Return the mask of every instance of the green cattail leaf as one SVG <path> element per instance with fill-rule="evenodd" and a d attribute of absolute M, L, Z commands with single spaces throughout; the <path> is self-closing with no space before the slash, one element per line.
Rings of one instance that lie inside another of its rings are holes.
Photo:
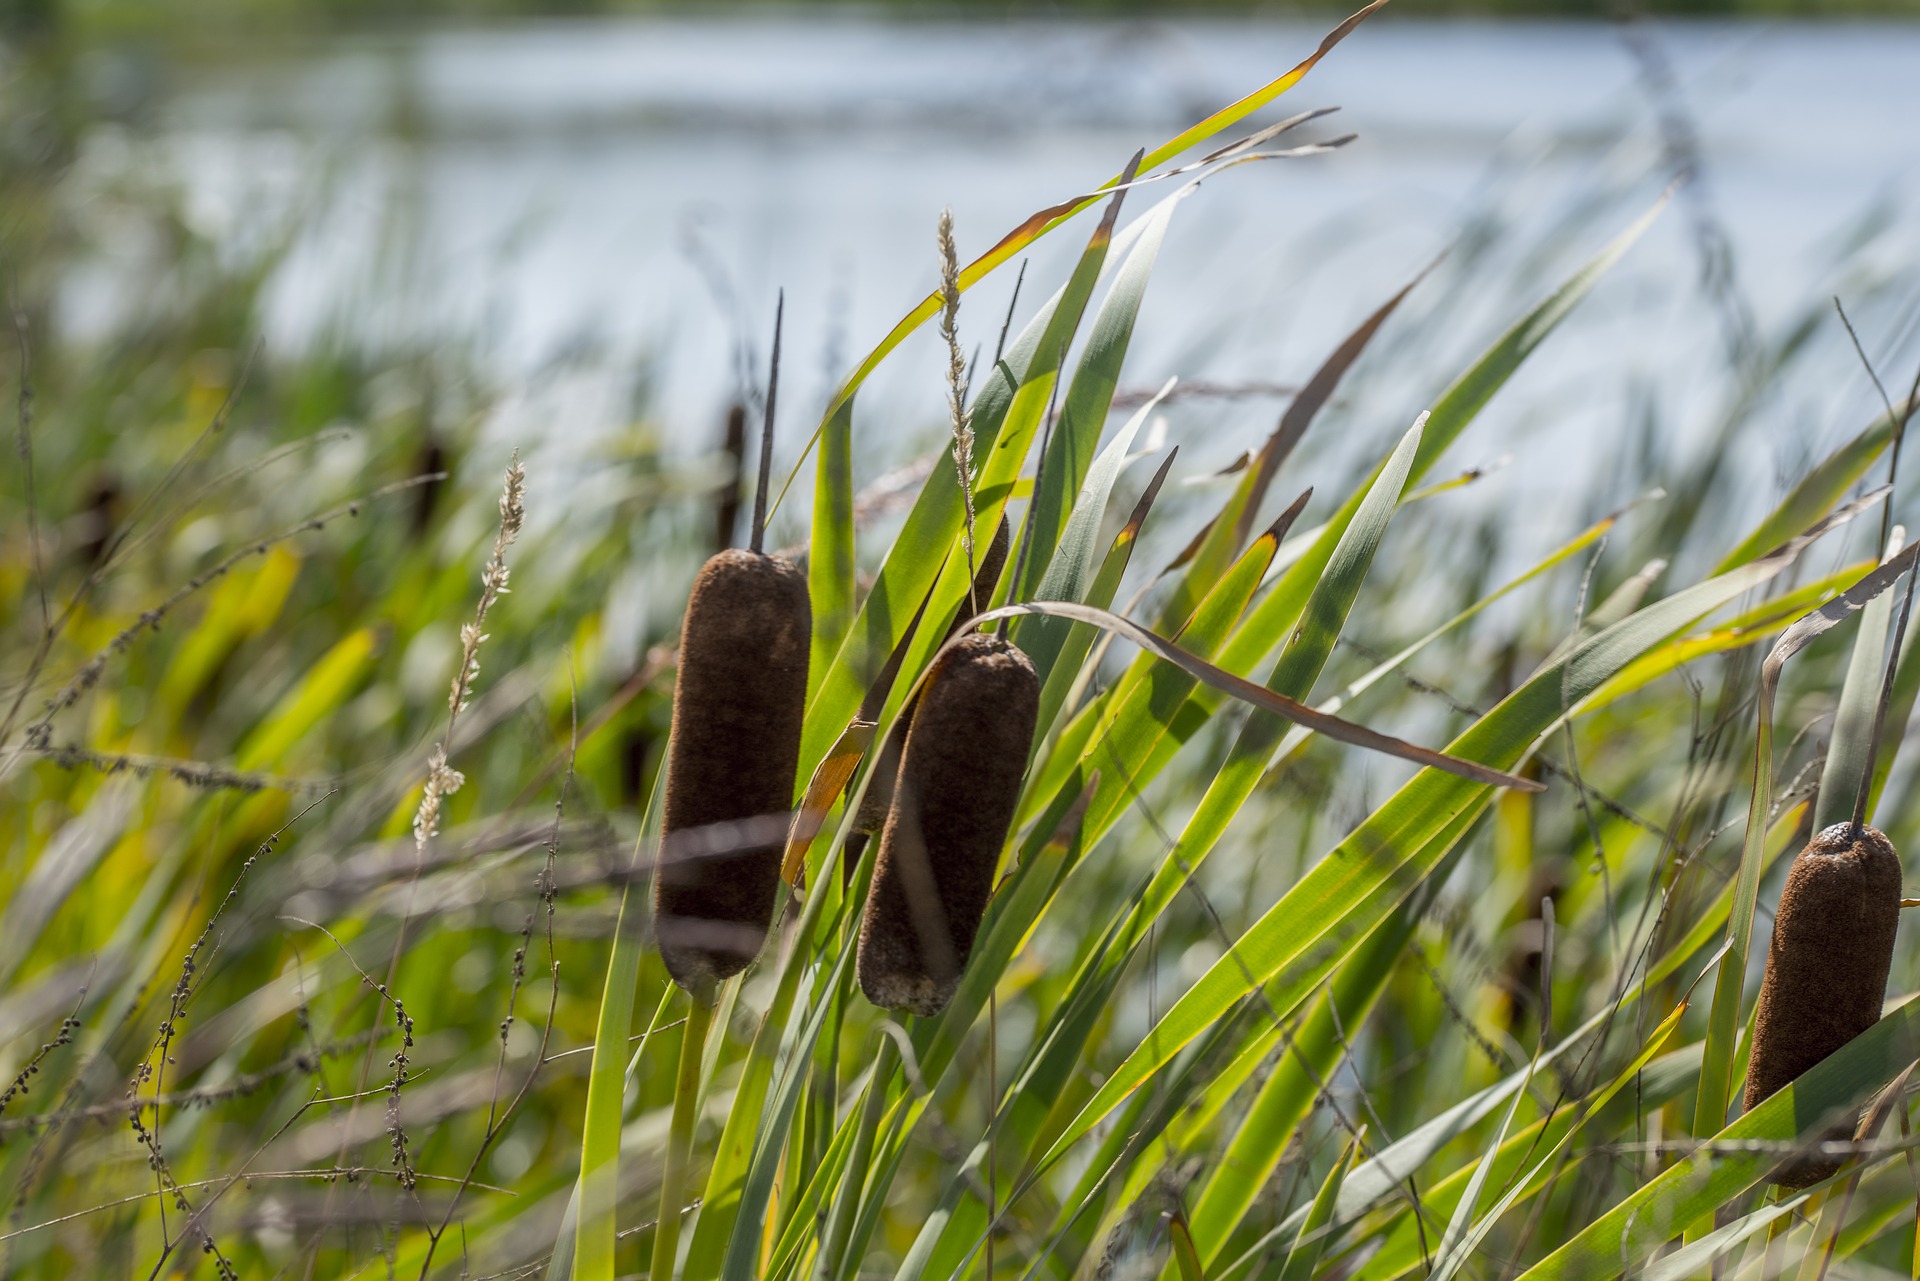
<path fill-rule="evenodd" d="M 1857 562 L 1731 617 L 1707 630 L 1686 634 L 1636 660 L 1584 702 L 1575 712 L 1579 716 L 1609 705 L 1671 673 L 1694 659 L 1761 643 L 1770 637 L 1778 625 L 1820 606 L 1855 584 L 1875 567 L 1873 561 Z"/>
<path fill-rule="evenodd" d="M 1713 1136 L 1708 1151 L 1685 1157 L 1597 1217 L 1553 1253 L 1520 1276 L 1519 1281 L 1601 1281 L 1635 1268 L 1687 1225 L 1706 1217 L 1762 1182 L 1778 1160 L 1779 1147 L 1820 1140 L 1832 1117 L 1853 1111 L 1920 1056 L 1920 1003 L 1908 998 L 1873 1027 Z"/>
<path fill-rule="evenodd" d="M 1882 738 L 1870 793 L 1867 812 L 1870 816 L 1876 813 L 1881 794 L 1904 742 L 1905 731 L 1920 691 L 1920 663 L 1913 660 L 1916 639 L 1920 639 L 1920 626 L 1910 625 L 1898 656 L 1887 714 L 1881 730 Z"/>
<path fill-rule="evenodd" d="M 1425 423 L 1406 483 L 1415 482 L 1596 282 L 1626 252 L 1664 207 L 1664 198 L 1517 323 L 1444 393 Z M 1377 476 L 1377 471 L 1314 535 L 1297 553 L 1285 547 L 1277 560 L 1288 565 L 1267 594 L 1245 617 L 1213 657 L 1221 668 L 1241 676 L 1251 672 L 1278 641 L 1290 635 L 1329 561 Z M 1220 704 L 1211 691 L 1200 691 L 1166 721 L 1170 729 L 1154 741 L 1143 759 L 1123 762 L 1134 787 L 1143 786 L 1157 775 Z M 1060 785 L 1031 788 L 1020 821 L 1033 817 L 1032 805 L 1044 805 L 1060 795 Z M 1089 828 L 1093 838 L 1102 833 L 1115 810 L 1097 804 Z"/>
<path fill-rule="evenodd" d="M 1032 591 L 1015 589 L 1010 599 L 1037 599 L 1085 603 L 1095 580 L 1095 562 L 1100 553 L 1099 538 L 1112 488 L 1120 475 L 1137 432 L 1176 383 L 1172 378 L 1128 420 L 1091 466 L 1043 578 Z M 1072 625 L 1053 620 L 1030 617 L 1016 620 L 1012 632 L 1013 641 L 1029 655 L 1044 686 Z"/>
<path fill-rule="evenodd" d="M 1491 799 L 1489 786 L 1439 772 L 1421 771 L 1293 887 L 1160 1020 L 1139 1047 L 1113 1072 L 1043 1162 L 1048 1166 L 1255 985 L 1284 977 L 1276 1009 L 1289 1010 L 1420 882 Z M 1771 579 L 1795 560 L 1804 546 L 1839 520 L 1830 520 L 1769 556 L 1657 602 L 1594 637 L 1559 662 L 1534 676 L 1451 744 L 1448 753 L 1505 769 L 1522 762 L 1542 736 L 1559 725 L 1572 707 L 1629 661 L 1692 620 Z"/>
<path fill-rule="evenodd" d="M 791 1080 L 769 1117 L 765 1103 L 780 1050 L 786 1035 L 804 967 L 786 962 L 780 969 L 772 1002 L 764 1013 L 737 1082 L 725 1125 L 714 1154 L 683 1273 L 689 1281 L 720 1275 L 723 1259 L 731 1257 L 736 1242 L 744 1251 L 757 1245 L 778 1154 L 798 1096 L 797 1086 Z M 795 938 L 808 937 L 828 894 L 823 890 L 810 896 Z M 803 1040 L 808 1045 L 816 1038 L 827 1007 L 823 1002 L 813 1010 Z M 743 1232 L 735 1232 L 744 1202 L 752 1210 Z M 805 849 L 788 846 L 789 867 L 805 857 Z M 749 1179 L 757 1173 L 762 1183 L 747 1201 Z M 871 739 L 870 726 L 864 733 L 848 732 L 856 738 Z M 769 1139 L 775 1140 L 767 1157 L 762 1153 Z M 803 806 L 799 823 L 805 823 L 809 811 Z M 833 789 L 845 784 L 843 775 Z"/>
<path fill-rule="evenodd" d="M 794 1034 L 793 1015 L 801 981 L 812 967 L 811 941 L 829 902 L 845 917 L 860 900 L 861 881 L 844 898 L 835 892 L 839 877 L 828 876 L 815 884 L 785 945 L 774 994 L 753 1040 L 730 1106 L 687 1257 L 685 1277 L 757 1278 L 759 1254 L 781 1156 L 800 1097 L 805 1091 L 812 1054 L 834 1003 L 831 994 L 842 987 L 852 965 L 852 948 L 843 948 L 819 987 L 826 993 L 804 1006 L 804 1021 Z M 777 1085 L 773 1077 L 783 1049 L 785 1068 Z M 789 859 L 804 857 L 804 850 L 789 850 Z"/>
<path fill-rule="evenodd" d="M 1336 712 L 1386 676 L 1401 668 L 1416 655 L 1466 622 L 1492 604 L 1597 542 L 1609 533 L 1619 518 L 1618 512 L 1600 520 L 1518 576 L 1477 601 L 1343 687 L 1340 692 L 1316 704 L 1317 709 L 1331 714 Z M 1274 768 L 1279 768 L 1305 747 L 1311 738 L 1310 732 L 1296 725 L 1290 729 L 1274 755 Z M 1630 608 L 1608 621 L 1613 622 L 1631 612 Z"/>
<path fill-rule="evenodd" d="M 966 510 L 952 465 L 935 466 L 887 555 L 838 652 L 809 703 L 799 767 L 802 777 L 810 777 L 842 728 L 852 720 L 872 682 L 924 606 L 928 618 L 952 617 L 971 587 L 970 569 L 959 551 Z M 975 378 L 978 391 L 968 418 L 974 432 L 975 547 L 985 547 L 993 536 L 1020 474 L 1049 399 L 1063 351 L 1074 334 L 1110 251 L 1124 253 L 1144 228 L 1140 221 L 1113 236 L 1114 206 L 1095 231 L 1066 285 L 1042 306 L 994 368 Z M 917 629 L 899 671 L 908 679 L 896 681 L 879 723 L 885 730 L 898 713 L 907 689 L 945 637 L 939 628 Z"/>
<path fill-rule="evenodd" d="M 1461 1271 L 1479 1238 L 1470 1233 L 1486 1182 L 1494 1167 L 1497 1153 L 1509 1134 L 1520 1106 L 1540 1065 L 1539 1054 L 1527 1064 L 1520 1088 L 1515 1091 L 1486 1151 L 1474 1164 L 1465 1188 L 1448 1221 L 1438 1247 L 1431 1281 L 1450 1281 Z"/>
<path fill-rule="evenodd" d="M 1496 1152 L 1489 1182 L 1504 1188 L 1520 1179 L 1521 1197 L 1537 1195 L 1549 1183 L 1553 1170 L 1535 1159 L 1583 1126 L 1598 1131 L 1629 1127 L 1642 1108 L 1659 1108 L 1693 1088 L 1697 1080 L 1700 1047 L 1697 1043 L 1649 1059 L 1635 1077 L 1623 1072 L 1611 1084 L 1556 1109 L 1548 1118 L 1537 1120 L 1512 1134 Z M 1417 1185 L 1428 1220 L 1426 1249 L 1422 1250 L 1421 1233 L 1404 1201 L 1394 1198 L 1397 1220 L 1368 1266 L 1369 1281 L 1391 1281 L 1426 1272 L 1431 1254 L 1433 1219 L 1452 1213 L 1478 1164 L 1477 1157 L 1434 1181 L 1423 1177 Z M 1619 1082 L 1633 1083 L 1635 1089 L 1622 1095 Z M 1281 1225 L 1280 1231 L 1299 1219 L 1298 1213 Z M 1223 1281 L 1231 1281 L 1232 1271 L 1223 1275 Z"/>
<path fill-rule="evenodd" d="M 1913 409 L 1896 405 L 1893 417 L 1884 412 L 1858 434 L 1816 465 L 1754 530 L 1722 560 L 1715 572 L 1723 572 L 1753 559 L 1787 541 L 1831 510 L 1891 443 L 1895 424 Z"/>
<path fill-rule="evenodd" d="M 807 565 L 809 595 L 813 611 L 808 698 L 811 702 L 842 646 L 855 614 L 855 551 L 852 425 L 854 399 L 850 396 L 823 425 L 815 477 L 813 518 Z"/>
<path fill-rule="evenodd" d="M 1864 785 L 1873 766 L 1874 736 L 1896 593 L 1886 592 L 1874 598 L 1862 610 L 1834 720 L 1816 799 L 1812 828 L 1816 832 L 1851 818 L 1857 792 Z M 1905 530 L 1895 525 L 1884 554 L 1888 559 L 1898 555 L 1905 540 Z M 1871 810 L 1864 817 L 1871 821 Z"/>
<path fill-rule="evenodd" d="M 1431 1215 L 1450 1214 L 1475 1167 L 1472 1161 L 1435 1180 L 1422 1173 L 1427 1163 L 1488 1117 L 1523 1085 L 1524 1071 L 1506 1077 L 1419 1126 L 1357 1167 L 1342 1188 L 1338 1217 L 1345 1222 L 1392 1198 L 1394 1186 L 1411 1177 L 1420 1177 L 1421 1201 Z M 1609 1006 L 1560 1039 L 1540 1062 L 1545 1068 L 1610 1025 L 1619 1027 L 1621 1016 L 1644 995 L 1672 977 L 1723 929 L 1733 898 L 1733 886 L 1728 883 L 1683 936 L 1649 967 L 1644 978 L 1625 987 L 1619 1006 Z M 1640 1080 L 1625 1116 L 1639 1115 L 1640 1107 L 1658 1107 L 1696 1088 L 1703 1045 L 1697 1042 L 1650 1061 Z M 1503 1185 L 1521 1174 L 1521 1164 L 1544 1142 L 1555 1142 L 1576 1117 L 1601 1110 L 1597 1093 L 1581 1103 L 1578 1110 L 1564 1109 L 1546 1124 L 1536 1122 L 1507 1141 L 1492 1177 Z M 1402 1224 L 1370 1264 L 1368 1276 L 1390 1281 L 1427 1268 L 1432 1240 L 1424 1246 L 1410 1216 L 1402 1215 Z M 1804 801 L 1780 814 L 1768 836 L 1767 857 L 1769 867 L 1787 847 L 1805 815 Z M 1241 1275 L 1267 1244 L 1264 1240 L 1222 1273 L 1223 1281 Z M 1304 1208 L 1285 1219 L 1268 1237 L 1279 1240 L 1299 1227 Z"/>
<path fill-rule="evenodd" d="M 1206 528 L 1176 588 L 1162 609 L 1157 629 L 1165 631 L 1180 624 L 1229 563 L 1246 538 L 1274 476 L 1302 438 L 1315 417 L 1386 320 L 1427 273 L 1425 269 L 1350 333 L 1294 396 L 1276 428 L 1244 472 L 1227 503 Z"/>
<path fill-rule="evenodd" d="M 1093 1205 L 1120 1174 L 1137 1165 L 1164 1145 L 1163 1135 L 1189 1108 L 1206 1083 L 1208 1065 L 1224 1055 L 1256 1025 L 1271 1018 L 1268 1010 L 1257 1001 L 1249 1001 L 1177 1057 L 1157 1091 L 1141 1093 L 1129 1102 L 1072 1192 L 1062 1201 L 1062 1211 L 1071 1216 L 1070 1208 Z M 1165 1196 L 1144 1191 L 1130 1198 L 1125 1190 L 1114 1201 L 1113 1211 L 1095 1236 L 1104 1239 L 1111 1228 L 1129 1219 L 1139 1222 L 1143 1209 L 1159 1217 Z M 1055 1244 L 1046 1253 L 1056 1253 L 1059 1239 L 1072 1227 L 1070 1219 L 1050 1234 Z M 1011 1194 L 1018 1199 L 1027 1186 L 1024 1181 Z M 1159 1235 L 1149 1226 L 1141 1224 L 1153 1236 Z"/>
<path fill-rule="evenodd" d="M 1811 1199 L 1813 1193 L 1801 1193 L 1743 1216 L 1658 1259 L 1636 1275 L 1643 1281 L 1689 1281 L 1693 1278 L 1715 1273 L 1714 1263 L 1782 1219 L 1794 1215 Z"/>
<path fill-rule="evenodd" d="M 1309 1208 L 1309 1212 L 1288 1252 L 1278 1281 L 1311 1281 L 1324 1250 L 1327 1236 L 1333 1225 L 1338 1189 L 1354 1159 L 1364 1143 L 1366 1131 L 1364 1125 L 1349 1140 L 1335 1166 L 1327 1175 Z"/>
<path fill-rule="evenodd" d="M 1153 506 L 1178 453 L 1177 446 L 1169 452 L 1143 492 L 1130 517 L 1111 544 L 1091 585 L 1085 590 L 1083 602 L 1101 609 L 1111 608 L 1138 541 L 1139 531 Z M 1049 664 L 1049 672 L 1043 684 L 1038 722 L 1043 743 L 1047 741 L 1056 719 L 1087 675 L 1086 664 L 1097 634 L 1093 628 L 1068 626 Z M 1070 746 L 1061 739 L 1054 742 L 1053 751 L 1077 753 L 1085 742 Z M 1048 643 L 1045 632 L 1030 638 L 1036 648 Z"/>
<path fill-rule="evenodd" d="M 1310 1112 L 1323 1084 L 1332 1078 L 1346 1049 L 1340 1029 L 1362 1026 L 1419 922 L 1411 900 L 1395 912 L 1338 971 L 1327 990 L 1317 995 L 1283 1053 L 1234 1128 L 1225 1153 L 1210 1172 L 1195 1204 L 1193 1219 L 1200 1238 L 1208 1243 L 1207 1263 L 1216 1265 L 1229 1238 L 1278 1166 L 1295 1131 Z M 1331 1204 L 1313 1228 L 1317 1231 L 1331 1220 Z M 1295 1249 L 1309 1237 L 1305 1226 Z M 1318 1237 L 1311 1255 L 1318 1260 Z M 1352 1156 L 1351 1146 L 1340 1170 Z"/>
<path fill-rule="evenodd" d="M 1172 1254 L 1177 1266 L 1181 1281 L 1205 1281 L 1205 1271 L 1191 1230 L 1183 1215 L 1176 1211 L 1169 1221 L 1169 1231 L 1172 1241 Z"/>
<path fill-rule="evenodd" d="M 1515 1098 L 1494 1142 L 1494 1149 L 1476 1164 L 1441 1247 L 1442 1258 L 1432 1275 L 1434 1281 L 1450 1281 L 1480 1249 L 1493 1227 L 1525 1196 L 1541 1185 L 1581 1126 L 1570 1125 L 1554 1144 L 1545 1150 L 1527 1175 L 1515 1181 L 1493 1207 L 1469 1228 L 1467 1223 L 1488 1175 L 1493 1171 L 1498 1150 L 1504 1142 L 1520 1100 L 1526 1092 L 1524 1085 Z M 1672 1037 L 1688 1007 L 1684 999 L 1649 1035 L 1636 1057 L 1593 1099 L 1589 1109 L 1583 1110 L 1582 1121 L 1632 1083 Z M 1529 1068 L 1529 1075 L 1537 1074 L 1538 1058 Z"/>
<path fill-rule="evenodd" d="M 1306 699 L 1333 647 L 1403 493 L 1420 446 L 1425 414 L 1403 436 L 1381 468 L 1330 557 L 1299 625 L 1266 684 L 1273 693 L 1297 701 Z M 1258 715 L 1250 717 L 1172 850 L 1131 913 L 1133 933 L 1143 933 L 1210 854 L 1263 775 L 1275 748 L 1291 727 L 1287 722 Z"/>
<path fill-rule="evenodd" d="M 1313 54 L 1279 77 L 1142 155 L 1134 167 L 1114 176 L 1094 192 L 1037 211 L 961 271 L 958 284 L 963 292 L 1048 232 L 1102 200 L 1110 191 L 1128 182 L 1134 170 L 1149 171 L 1248 117 L 1296 85 L 1330 49 L 1388 0 L 1375 0 L 1329 31 Z M 854 394 L 879 363 L 919 326 L 939 312 L 944 300 L 936 290 L 909 312 L 855 368 L 829 406 L 826 418 L 830 418 L 843 400 Z"/>
<path fill-rule="evenodd" d="M 1100 519 L 1113 478 L 1108 475 L 1090 519 L 1093 529 L 1084 532 L 1071 551 L 1060 540 L 1073 532 L 1072 521 L 1096 484 L 1090 470 L 1130 341 L 1133 326 L 1174 209 L 1192 189 L 1187 188 L 1160 202 L 1141 220 L 1142 228 L 1114 274 L 1113 282 L 1090 327 L 1084 349 L 1060 406 L 1032 509 L 1024 524 L 1033 546 L 1026 553 L 1026 581 L 1013 585 L 1011 599 L 1080 599 L 1077 595 L 1049 594 L 1048 583 L 1055 575 L 1056 548 L 1071 558 L 1061 569 L 1072 580 L 1053 586 L 1054 593 L 1082 589 L 1093 568 Z M 1135 432 L 1157 402 L 1158 396 L 1131 419 L 1128 427 Z"/>
<path fill-rule="evenodd" d="M 1418 482 L 1514 373 L 1651 224 L 1665 206 L 1665 197 L 1514 325 L 1439 397 L 1428 414 L 1418 451 L 1409 474 L 1409 483 Z M 1221 666 L 1242 675 L 1251 672 L 1278 641 L 1289 635 L 1312 589 L 1367 492 L 1365 487 L 1355 491 L 1329 522 L 1313 547 L 1287 570 L 1221 653 Z"/>
<path fill-rule="evenodd" d="M 1062 744 L 1085 743 L 1079 754 L 1071 755 L 1057 748 L 1028 783 L 1022 813 L 1015 818 L 1017 828 L 1035 817 L 1029 809 L 1068 792 L 1076 793 L 1094 769 L 1102 772 L 1102 781 L 1089 807 L 1089 831 L 1101 834 L 1128 801 L 1130 767 L 1149 753 L 1198 683 L 1196 675 L 1143 653 L 1104 698 L 1083 709 L 1062 735 Z M 1181 651 L 1204 661 L 1210 656 L 1245 609 L 1273 555 L 1278 539 L 1262 536 L 1200 605 L 1190 626 L 1180 634 Z M 1010 607 L 1010 614 L 1077 607 L 1048 604 Z M 1058 613 L 1061 621 L 1073 621 L 1066 613 Z"/>

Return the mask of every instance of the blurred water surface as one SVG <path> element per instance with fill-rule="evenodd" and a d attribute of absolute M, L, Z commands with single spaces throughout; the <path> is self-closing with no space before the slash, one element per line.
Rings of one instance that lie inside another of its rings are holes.
<path fill-rule="evenodd" d="M 470 342 L 519 389 L 503 414 L 513 431 L 551 427 L 575 439 L 644 407 L 705 449 L 727 400 L 763 350 L 776 287 L 787 289 L 789 449 L 834 382 L 935 280 L 934 215 L 953 205 L 963 254 L 978 253 L 1032 210 L 1099 183 L 1127 158 L 1278 74 L 1314 47 L 1321 25 L 1254 21 L 972 24 L 896 22 L 835 13 L 526 25 L 368 37 L 175 69 L 148 124 L 94 129 L 79 163 L 82 191 L 138 180 L 178 184 L 189 221 L 238 256 L 285 244 L 266 298 L 269 341 L 415 346 Z M 1602 476 L 1629 420 L 1653 405 L 1674 441 L 1699 438 L 1727 397 L 1743 330 L 1766 345 L 1837 291 L 1847 296 L 1875 353 L 1895 350 L 1915 324 L 1916 197 L 1920 197 L 1920 24 L 1642 26 L 1385 22 L 1365 25 L 1259 121 L 1322 105 L 1342 108 L 1304 134 L 1359 137 L 1337 154 L 1243 167 L 1208 183 L 1177 215 L 1137 334 L 1129 381 L 1298 382 L 1351 326 L 1444 249 L 1453 252 L 1369 358 L 1396 365 L 1336 408 L 1362 452 L 1375 454 L 1509 318 L 1654 200 L 1680 167 L 1698 181 L 1460 446 L 1462 466 L 1512 451 L 1520 464 L 1490 497 L 1517 485 L 1616 502 Z M 1828 335 L 1822 365 L 1754 410 L 1770 469 L 1783 473 L 1858 424 L 1872 402 L 1851 355 Z M 861 397 L 861 480 L 922 450 L 939 423 L 940 357 L 929 332 L 902 348 Z M 1177 405 L 1174 423 L 1195 464 L 1224 462 L 1267 430 L 1280 401 L 1257 396 Z M 104 327 L 126 299 L 129 275 L 110 247 L 72 279 L 65 312 L 73 325 Z M 992 344 L 1013 279 L 1010 267 L 971 294 L 962 319 L 968 343 Z M 1092 223 L 1086 219 L 1041 242 L 1029 282 L 1050 293 Z M 1723 249 L 1724 284 L 1702 287 L 1703 264 Z"/>

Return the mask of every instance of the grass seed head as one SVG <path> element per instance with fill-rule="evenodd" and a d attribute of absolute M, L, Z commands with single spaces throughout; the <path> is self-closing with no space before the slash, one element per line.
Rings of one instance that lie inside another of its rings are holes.
<path fill-rule="evenodd" d="M 858 976 L 864 994 L 876 1005 L 926 1016 L 937 1015 L 949 1002 L 969 957 L 1016 806 L 1038 712 L 1039 684 L 1032 663 L 1018 648 L 996 637 L 980 634 L 965 637 L 940 659 L 926 684 L 904 748 L 891 809 L 884 827 L 859 939 Z"/>
<path fill-rule="evenodd" d="M 1884 999 L 1900 912 L 1902 873 L 1899 857 L 1884 834 L 1868 826 L 1855 833 L 1843 822 L 1820 831 L 1794 861 L 1780 897 L 1757 1010 L 1753 1044 L 1743 1099 L 1748 1111 L 1878 1022 Z M 1836 1159 L 1808 1157 L 1791 1159 L 1770 1176 L 1778 1186 L 1799 1189 L 1828 1177 L 1839 1168 Z M 1847 1118 L 1826 1137 L 1837 1140 L 1851 1138 L 1852 1120 Z"/>
<path fill-rule="evenodd" d="M 711 557 L 696 578 L 683 627 L 667 769 L 661 855 L 653 892 L 657 936 L 668 971 L 682 986 L 729 977 L 747 967 L 765 940 L 775 901 L 788 816 L 792 808 L 805 701 L 811 631 L 810 599 L 804 574 L 784 559 L 735 548 Z"/>

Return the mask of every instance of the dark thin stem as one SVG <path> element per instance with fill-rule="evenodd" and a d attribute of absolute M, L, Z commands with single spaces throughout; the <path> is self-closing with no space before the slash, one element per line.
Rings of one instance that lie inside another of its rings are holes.
<path fill-rule="evenodd" d="M 1839 297 L 1834 295 L 1833 303 L 1858 357 L 1882 400 L 1892 434 L 1888 486 L 1892 487 L 1896 481 L 1905 425 L 1905 416 L 1897 414 L 1882 382 L 1866 352 L 1852 323 Z M 1890 536 L 1894 505 L 1891 493 L 1884 507 L 1879 542 L 1883 554 Z"/>
<path fill-rule="evenodd" d="M 1012 323 L 1028 260 L 1024 258 L 1021 261 L 1012 294 L 1010 298 L 1006 315 L 996 345 L 993 363 L 997 366 L 1003 356 L 1007 337 Z"/>
<path fill-rule="evenodd" d="M 1884 722 L 1890 705 L 1894 681 L 1914 599 L 1916 578 L 1920 575 L 1909 571 L 1908 585 L 1885 670 L 1871 735 L 1867 762 L 1858 785 L 1850 825 L 1850 835 L 1857 840 L 1866 817 L 1866 810 L 1875 774 Z"/>
<path fill-rule="evenodd" d="M 750 548 L 756 555 L 763 551 L 774 430 L 778 372 L 781 348 L 781 335 L 784 307 L 784 289 L 778 295 L 768 386 L 766 398 L 758 477 L 752 526 Z"/>
<path fill-rule="evenodd" d="M 16 300 L 11 308 L 19 355 L 18 428 L 18 452 L 22 461 L 29 543 L 33 575 L 41 611 L 43 631 L 51 634 L 53 623 L 40 544 L 32 439 L 32 410 L 31 351 L 27 317 Z"/>
<path fill-rule="evenodd" d="M 1065 347 L 1063 343 L 1060 361 L 1056 371 L 1047 414 L 1043 422 L 1039 456 L 1036 466 L 1032 492 L 1024 522 L 1021 543 L 1009 589 L 1010 597 L 1022 591 L 1022 586 L 1031 547 L 1036 531 L 1036 518 L 1041 499 L 1044 479 L 1061 379 L 1064 373 Z M 1010 619 L 1003 616 L 999 623 L 995 634 L 1004 641 L 1007 637 Z"/>

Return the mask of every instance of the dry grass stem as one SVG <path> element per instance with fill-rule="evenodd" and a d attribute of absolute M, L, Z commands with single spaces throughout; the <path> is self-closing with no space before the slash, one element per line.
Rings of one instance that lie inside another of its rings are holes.
<path fill-rule="evenodd" d="M 505 474 L 504 488 L 499 501 L 500 522 L 494 546 L 481 574 L 482 592 L 472 620 L 462 626 L 460 665 L 451 683 L 448 701 L 449 717 L 445 734 L 429 757 L 426 783 L 413 826 L 416 845 L 421 852 L 438 831 L 443 803 L 464 784 L 464 776 L 449 765 L 448 751 L 460 714 L 465 708 L 480 670 L 478 656 L 481 645 L 489 638 L 484 629 L 487 616 L 499 597 L 509 593 L 510 572 L 506 563 L 506 553 L 520 534 L 524 520 L 525 469 L 515 452 Z"/>

